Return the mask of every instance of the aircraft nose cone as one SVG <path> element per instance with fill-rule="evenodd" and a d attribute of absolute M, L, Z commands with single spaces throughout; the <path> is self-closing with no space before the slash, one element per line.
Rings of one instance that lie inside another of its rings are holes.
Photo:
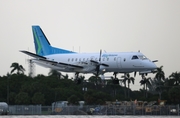
<path fill-rule="evenodd" d="M 155 63 L 153 61 L 150 66 L 152 70 L 153 69 L 157 69 L 157 67 Z"/>

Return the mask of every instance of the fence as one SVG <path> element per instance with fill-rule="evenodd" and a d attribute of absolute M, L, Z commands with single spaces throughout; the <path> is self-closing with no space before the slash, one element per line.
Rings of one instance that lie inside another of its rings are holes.
<path fill-rule="evenodd" d="M 180 113 L 179 105 L 169 105 L 161 106 L 157 105 L 149 106 L 143 106 L 141 107 L 133 105 L 128 106 L 126 105 L 110 105 L 100 106 L 96 105 L 92 106 L 75 106 L 57 107 L 48 106 L 34 105 L 12 105 L 14 106 L 9 106 L 9 110 L 10 114 L 19 115 L 48 115 L 52 114 L 61 115 L 180 115 L 179 111 Z"/>
<path fill-rule="evenodd" d="M 41 114 L 42 109 L 41 105 L 12 105 L 14 106 L 9 106 L 9 114 L 18 115 L 41 115 L 42 113 Z"/>

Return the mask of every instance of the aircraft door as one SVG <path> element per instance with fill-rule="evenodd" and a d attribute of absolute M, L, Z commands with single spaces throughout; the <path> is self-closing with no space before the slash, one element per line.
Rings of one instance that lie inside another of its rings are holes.
<path fill-rule="evenodd" d="M 117 66 L 118 68 L 122 68 L 121 61 L 121 57 L 117 57 Z"/>

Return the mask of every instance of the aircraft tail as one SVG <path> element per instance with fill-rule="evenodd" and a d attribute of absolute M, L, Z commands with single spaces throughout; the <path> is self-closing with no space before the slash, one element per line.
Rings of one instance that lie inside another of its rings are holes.
<path fill-rule="evenodd" d="M 42 30 L 39 26 L 32 26 L 32 29 L 34 41 L 36 53 L 37 54 L 41 56 L 44 56 L 53 54 L 68 53 L 76 53 L 68 50 L 65 50 L 60 48 L 52 47 L 49 42 Z"/>

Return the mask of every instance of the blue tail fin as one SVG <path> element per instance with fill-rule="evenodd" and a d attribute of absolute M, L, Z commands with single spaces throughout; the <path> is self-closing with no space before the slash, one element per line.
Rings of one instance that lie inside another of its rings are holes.
<path fill-rule="evenodd" d="M 36 53 L 37 54 L 41 56 L 44 56 L 53 54 L 68 53 L 76 53 L 68 50 L 66 50 L 54 47 L 51 46 L 48 40 L 42 30 L 39 26 L 32 26 L 32 30 L 33 34 L 35 47 Z"/>

